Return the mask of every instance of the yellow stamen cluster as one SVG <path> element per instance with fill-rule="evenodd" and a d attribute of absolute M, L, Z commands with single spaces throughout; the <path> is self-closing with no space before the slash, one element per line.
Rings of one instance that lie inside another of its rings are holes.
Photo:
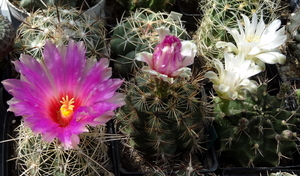
<path fill-rule="evenodd" d="M 62 97 L 62 101 L 59 102 L 63 104 L 61 105 L 60 109 L 61 115 L 63 117 L 69 117 L 71 114 L 72 116 L 74 105 L 73 106 L 74 102 L 74 98 L 71 98 L 70 101 L 68 95 L 65 96 L 67 97 Z"/>
<path fill-rule="evenodd" d="M 253 41 L 258 42 L 260 41 L 260 36 L 252 35 L 250 35 L 246 37 L 246 40 L 249 42 L 255 42 Z"/>

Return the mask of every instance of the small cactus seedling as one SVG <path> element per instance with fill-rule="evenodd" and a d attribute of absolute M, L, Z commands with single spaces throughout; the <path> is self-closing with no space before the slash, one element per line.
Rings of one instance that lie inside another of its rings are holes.
<path fill-rule="evenodd" d="M 125 89 L 126 95 L 126 105 L 124 105 L 116 115 L 119 122 L 118 124 L 121 132 L 131 137 L 131 145 L 146 156 L 150 156 L 165 162 L 184 152 L 198 152 L 203 150 L 201 144 L 206 137 L 204 134 L 204 130 L 205 102 L 201 101 L 201 89 L 198 84 L 198 80 L 190 81 L 177 78 L 173 84 L 170 84 L 145 73 L 137 73 L 133 82 L 128 83 Z"/>
<path fill-rule="evenodd" d="M 80 134 L 80 139 L 81 141 L 77 149 L 64 150 L 57 141 L 49 143 L 42 140 L 40 135 L 36 136 L 31 130 L 30 128 L 24 126 L 23 121 L 16 130 L 18 133 L 16 144 L 16 164 L 20 175 L 41 176 L 47 175 L 66 176 L 77 175 L 75 176 L 90 175 L 96 175 L 113 174 L 109 172 L 112 168 L 108 154 L 108 146 L 105 141 L 107 137 L 105 134 L 105 126 L 89 127 L 89 132 Z"/>
<path fill-rule="evenodd" d="M 296 124 L 299 120 L 298 116 L 297 116 L 299 109 L 294 111 L 290 110 L 286 103 L 288 92 L 290 89 L 290 84 L 284 83 L 281 84 L 280 90 L 277 95 L 270 95 L 268 92 L 268 88 L 266 82 L 258 86 L 258 89 L 256 93 L 247 92 L 244 100 L 223 100 L 219 98 L 215 98 L 215 127 L 218 135 L 219 149 L 221 158 L 229 157 L 234 159 L 235 165 L 244 167 L 271 166 L 279 166 L 284 159 L 290 160 L 293 152 L 299 150 L 296 142 L 300 139 L 297 137 Z"/>
<path fill-rule="evenodd" d="M 13 28 L 12 24 L 7 18 L 0 14 L 0 63 L 6 55 L 12 50 L 13 43 L 15 38 L 15 32 Z"/>
<path fill-rule="evenodd" d="M 106 46 L 105 35 L 106 31 L 103 22 L 88 15 L 84 15 L 79 11 L 73 8 L 69 9 L 64 8 L 60 7 L 50 7 L 45 10 L 39 10 L 29 16 L 25 20 L 18 29 L 18 33 L 17 37 L 15 41 L 15 49 L 17 53 L 21 53 L 28 54 L 35 58 L 41 58 L 42 54 L 43 48 L 47 39 L 51 40 L 55 45 L 67 44 L 70 39 L 77 41 L 83 41 L 87 49 L 86 57 L 90 57 L 101 58 L 108 55 L 108 50 Z"/>
<path fill-rule="evenodd" d="M 127 74 L 132 74 L 137 66 L 141 66 L 141 62 L 134 60 L 136 53 L 143 52 L 153 52 L 154 47 L 158 44 L 159 40 L 159 36 L 155 29 L 163 26 L 169 29 L 172 35 L 174 35 L 182 39 L 186 39 L 187 34 L 181 23 L 180 19 L 173 19 L 170 14 L 160 12 L 156 13 L 148 9 L 142 9 L 138 10 L 130 16 L 123 19 L 117 25 L 113 30 L 112 39 L 110 42 L 111 46 L 111 58 L 114 59 L 114 68 L 119 72 L 121 76 L 127 76 Z"/>
<path fill-rule="evenodd" d="M 227 33 L 226 28 L 237 28 L 237 19 L 242 19 L 240 15 L 241 14 L 251 17 L 254 12 L 259 15 L 263 14 L 267 24 L 272 21 L 279 16 L 275 13 L 280 9 L 280 0 L 273 1 L 257 0 L 255 2 L 251 0 L 238 0 L 240 1 L 232 0 L 227 1 L 223 0 L 206 0 L 205 3 L 201 2 L 201 9 L 203 9 L 203 17 L 200 25 L 196 32 L 196 36 L 197 50 L 199 58 L 204 58 L 207 62 L 208 66 L 211 67 L 213 57 L 214 58 L 223 59 L 223 49 L 216 48 L 215 44 L 219 41 L 231 42 L 234 43 L 233 38 Z"/>

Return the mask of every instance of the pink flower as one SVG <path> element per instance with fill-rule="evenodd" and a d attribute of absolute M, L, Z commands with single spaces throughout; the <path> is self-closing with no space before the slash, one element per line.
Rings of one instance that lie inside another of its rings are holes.
<path fill-rule="evenodd" d="M 12 99 L 8 101 L 9 106 L 8 110 L 13 112 L 17 116 L 22 116 L 26 125 L 31 128 L 34 133 L 42 135 L 44 141 L 51 142 L 55 137 L 61 142 L 65 149 L 75 148 L 79 142 L 79 134 L 87 131 L 86 125 L 96 126 L 105 124 L 114 114 L 114 110 L 124 104 L 124 95 L 115 91 L 123 84 L 123 80 L 117 79 L 110 79 L 112 73 L 110 68 L 108 68 L 109 61 L 103 57 L 98 63 L 95 59 L 85 59 L 86 48 L 82 42 L 78 42 L 70 41 L 68 46 L 61 46 L 57 47 L 48 40 L 44 48 L 44 60 L 38 61 L 28 55 L 21 55 L 20 60 L 13 62 L 17 71 L 21 73 L 20 80 L 16 79 L 9 79 L 2 81 L 5 88 L 9 93 L 13 95 Z"/>
<path fill-rule="evenodd" d="M 149 74 L 154 75 L 161 79 L 170 83 L 172 83 L 174 78 L 179 77 L 177 76 L 184 77 L 188 77 L 192 74 L 190 68 L 185 67 L 192 64 L 193 64 L 196 53 L 196 46 L 193 42 L 189 41 L 180 41 L 180 39 L 175 36 L 169 35 L 169 28 L 158 28 L 157 31 L 159 35 L 161 41 L 154 49 L 154 53 L 142 52 L 137 54 L 136 59 L 140 61 L 146 62 L 148 66 L 143 67 L 142 70 L 149 73 Z"/>

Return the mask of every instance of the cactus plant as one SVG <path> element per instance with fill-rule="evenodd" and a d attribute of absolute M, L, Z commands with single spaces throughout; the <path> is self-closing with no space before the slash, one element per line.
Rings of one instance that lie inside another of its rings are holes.
<path fill-rule="evenodd" d="M 80 134 L 80 138 L 81 142 L 77 149 L 69 150 L 65 150 L 62 148 L 57 140 L 53 142 L 49 143 L 42 140 L 40 135 L 36 135 L 27 127 L 22 123 L 15 129 L 18 135 L 16 138 L 16 164 L 18 169 L 19 175 L 27 175 L 34 176 L 51 175 L 62 176 L 75 175 L 79 176 L 84 175 L 98 175 L 111 174 L 112 165 L 108 155 L 108 145 L 105 141 L 107 137 L 105 134 L 106 129 L 105 126 L 89 127 L 89 132 Z"/>
<path fill-rule="evenodd" d="M 187 67 L 193 63 L 196 52 L 196 45 L 191 41 L 186 40 L 182 41 L 177 37 L 170 34 L 170 30 L 165 27 L 156 28 L 160 41 L 154 49 L 154 53 L 144 52 L 138 53 L 134 59 L 145 62 L 148 66 L 141 67 L 141 70 L 135 73 L 133 78 L 125 85 L 124 90 L 126 94 L 126 104 L 120 108 L 118 113 L 116 114 L 118 127 L 119 131 L 130 138 L 129 144 L 136 149 L 152 162 L 160 163 L 164 163 L 161 169 L 164 170 L 163 166 L 168 166 L 176 171 L 174 160 L 185 160 L 187 156 L 192 155 L 203 151 L 207 136 L 204 132 L 205 128 L 205 122 L 204 118 L 206 114 L 206 103 L 200 81 L 204 78 L 201 72 L 197 74 L 192 75 L 191 69 Z"/>
<path fill-rule="evenodd" d="M 288 35 L 287 48 L 286 46 L 287 54 L 287 60 L 285 66 L 288 66 L 289 69 L 284 69 L 288 67 L 283 67 L 279 68 L 280 70 L 281 75 L 284 80 L 287 80 L 299 77 L 299 62 L 298 58 L 300 57 L 300 51 L 299 53 L 300 45 L 300 34 L 299 36 L 300 28 L 299 29 L 300 21 L 300 10 L 298 9 L 289 16 L 288 22 L 286 26 L 286 31 Z"/>
<path fill-rule="evenodd" d="M 154 47 L 159 43 L 159 37 L 155 29 L 162 26 L 169 28 L 171 34 L 183 39 L 187 38 L 187 34 L 181 23 L 179 19 L 173 19 L 170 14 L 160 12 L 156 13 L 148 9 L 142 9 L 138 10 L 130 16 L 122 19 L 112 31 L 112 40 L 110 41 L 111 47 L 111 57 L 114 61 L 114 67 L 122 76 L 126 76 L 128 74 L 133 73 L 136 67 L 141 65 L 141 63 L 135 60 L 135 54 L 144 51 L 148 52 L 152 52 Z"/>
<path fill-rule="evenodd" d="M 7 18 L 0 14 L 0 63 L 6 55 L 12 50 L 13 43 L 15 38 L 15 32 L 13 28 L 12 24 Z"/>
<path fill-rule="evenodd" d="M 119 129 L 125 134 L 132 137 L 131 144 L 138 150 L 146 155 L 165 161 L 172 159 L 181 152 L 195 152 L 203 150 L 201 143 L 205 138 L 203 131 L 204 130 L 203 123 L 205 114 L 204 102 L 202 102 L 199 96 L 201 93 L 201 89 L 198 84 L 197 80 L 191 81 L 184 79 L 178 79 L 171 85 L 156 78 L 154 78 L 145 73 L 137 73 L 135 77 L 134 82 L 128 83 L 125 89 L 126 95 L 126 105 L 124 105 L 116 115 L 119 122 Z"/>
<path fill-rule="evenodd" d="M 129 11 L 134 11 L 138 9 L 139 8 L 147 8 L 151 10 L 156 12 L 161 11 L 166 11 L 168 12 L 171 8 L 175 2 L 175 0 L 117 0 L 117 2 L 121 4 L 123 6 Z"/>
<path fill-rule="evenodd" d="M 50 7 L 45 10 L 39 10 L 33 13 L 28 17 L 25 20 L 19 27 L 17 32 L 18 34 L 15 41 L 15 49 L 16 53 L 21 53 L 28 54 L 35 58 L 40 59 L 42 55 L 43 48 L 47 39 L 51 40 L 55 45 L 67 44 L 70 39 L 77 41 L 83 41 L 87 49 L 86 57 L 100 58 L 108 55 L 108 50 L 106 46 L 105 36 L 106 30 L 102 21 L 98 19 L 93 18 L 92 16 L 84 15 L 79 11 L 73 8 L 68 9 L 61 7 Z"/>
<path fill-rule="evenodd" d="M 240 13 L 250 17 L 253 12 L 256 12 L 259 16 L 262 14 L 264 15 L 265 23 L 269 23 L 279 16 L 275 13 L 281 8 L 280 4 L 280 0 L 272 1 L 257 0 L 253 2 L 252 0 L 229 1 L 219 0 L 207 0 L 204 2 L 199 2 L 199 5 L 201 5 L 203 16 L 201 23 L 197 30 L 195 39 L 197 43 L 198 48 L 197 50 L 199 58 L 205 59 L 210 68 L 213 58 L 223 59 L 223 50 L 216 47 L 215 44 L 219 41 L 234 42 L 233 38 L 227 33 L 226 28 L 237 28 L 236 20 L 241 18 Z"/>
<path fill-rule="evenodd" d="M 87 2 L 86 1 L 78 0 L 72 0 L 74 1 L 66 0 L 12 0 L 13 4 L 14 4 L 18 7 L 24 9 L 28 12 L 32 12 L 37 10 L 38 9 L 47 9 L 49 5 L 50 6 L 56 5 L 59 6 L 77 7 L 82 7 L 80 6 L 86 5 Z M 89 0 L 91 6 L 97 3 L 95 0 L 91 0 L 90 2 Z"/>
<path fill-rule="evenodd" d="M 295 124 L 300 120 L 297 114 L 299 110 L 290 110 L 286 103 L 288 94 L 290 90 L 290 84 L 286 83 L 281 83 L 280 90 L 276 95 L 270 95 L 267 83 L 262 83 L 258 88 L 256 93 L 247 92 L 245 96 L 245 100 L 224 100 L 226 99 L 215 98 L 215 106 L 214 110 L 215 114 L 215 119 L 214 123 L 218 135 L 219 149 L 221 158 L 225 158 L 229 156 L 234 159 L 235 165 L 244 167 L 265 166 L 277 166 L 281 164 L 284 159 L 292 159 L 291 157 L 292 153 L 298 150 L 297 142 L 298 140 Z"/>

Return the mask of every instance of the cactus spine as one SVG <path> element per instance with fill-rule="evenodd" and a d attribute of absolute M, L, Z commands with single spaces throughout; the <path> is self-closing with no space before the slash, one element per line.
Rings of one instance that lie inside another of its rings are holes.
<path fill-rule="evenodd" d="M 127 83 L 125 90 L 127 96 L 125 100 L 126 104 L 120 110 L 117 114 L 118 124 L 120 131 L 130 137 L 130 143 L 133 147 L 147 156 L 153 157 L 155 161 L 166 163 L 173 160 L 176 155 L 187 153 L 195 153 L 203 151 L 202 143 L 206 138 L 204 130 L 205 102 L 201 100 L 200 95 L 202 91 L 198 84 L 199 79 L 189 81 L 183 78 L 177 78 L 173 84 L 170 84 L 144 73 L 137 73 L 133 82 Z"/>
<path fill-rule="evenodd" d="M 254 1 L 250 0 L 238 0 L 240 1 L 232 0 L 227 1 L 221 0 L 207 0 L 204 2 L 200 2 L 201 9 L 203 9 L 203 17 L 201 23 L 196 32 L 196 36 L 197 50 L 199 58 L 204 58 L 209 66 L 211 66 L 212 58 L 223 59 L 223 50 L 216 48 L 215 45 L 218 41 L 234 42 L 233 38 L 227 33 L 226 28 L 237 28 L 237 19 L 242 19 L 240 15 L 241 14 L 251 17 L 253 12 L 257 13 L 259 17 L 263 13 L 266 24 L 272 21 L 278 17 L 276 13 L 280 8 L 280 0 L 273 1 L 257 0 Z"/>
<path fill-rule="evenodd" d="M 54 44 L 58 45 L 67 44 L 70 39 L 77 41 L 83 41 L 87 49 L 87 57 L 93 57 L 100 58 L 108 55 L 108 51 L 105 40 L 105 28 L 103 22 L 90 16 L 82 14 L 81 12 L 73 8 L 69 9 L 64 8 L 60 7 L 50 7 L 45 10 L 39 10 L 29 16 L 25 20 L 20 26 L 18 30 L 18 35 L 15 42 L 16 53 L 23 53 L 28 54 L 35 58 L 41 58 L 43 49 L 46 39 L 51 40 Z"/>
<path fill-rule="evenodd" d="M 18 133 L 16 151 L 16 162 L 19 174 L 21 175 L 40 176 L 49 175 L 62 176 L 77 175 L 75 176 L 90 175 L 98 175 L 111 174 L 108 170 L 111 165 L 108 154 L 108 145 L 104 142 L 106 137 L 105 134 L 105 126 L 89 127 L 89 133 L 82 133 L 80 136 L 81 143 L 79 145 L 78 149 L 64 150 L 56 141 L 49 143 L 42 140 L 40 135 L 37 136 L 27 127 L 22 122 L 16 130 Z"/>
<path fill-rule="evenodd" d="M 182 39 L 186 38 L 187 34 L 181 23 L 180 19 L 172 19 L 170 14 L 160 12 L 156 13 L 148 9 L 142 9 L 138 10 L 130 16 L 122 19 L 113 30 L 112 39 L 110 42 L 111 46 L 111 58 L 114 59 L 114 68 L 123 76 L 134 73 L 135 68 L 142 66 L 140 62 L 134 60 L 136 53 L 144 51 L 149 52 L 153 52 L 153 48 L 158 44 L 159 38 L 157 33 L 155 29 L 163 26 L 169 28 L 171 35 L 174 35 Z"/>
<path fill-rule="evenodd" d="M 217 131 L 220 152 L 220 156 L 225 158 L 229 156 L 235 159 L 235 164 L 238 166 L 248 167 L 261 166 L 277 166 L 281 164 L 282 160 L 290 158 L 293 152 L 297 151 L 298 147 L 296 143 L 299 139 L 296 132 L 296 124 L 299 120 L 297 114 L 299 110 L 295 111 L 291 111 L 286 104 L 287 93 L 290 88 L 290 85 L 286 83 L 282 83 L 279 93 L 276 95 L 271 95 L 268 93 L 267 84 L 263 83 L 258 88 L 257 93 L 247 93 L 245 100 L 221 100 L 218 98 L 215 99 L 215 127 Z"/>

